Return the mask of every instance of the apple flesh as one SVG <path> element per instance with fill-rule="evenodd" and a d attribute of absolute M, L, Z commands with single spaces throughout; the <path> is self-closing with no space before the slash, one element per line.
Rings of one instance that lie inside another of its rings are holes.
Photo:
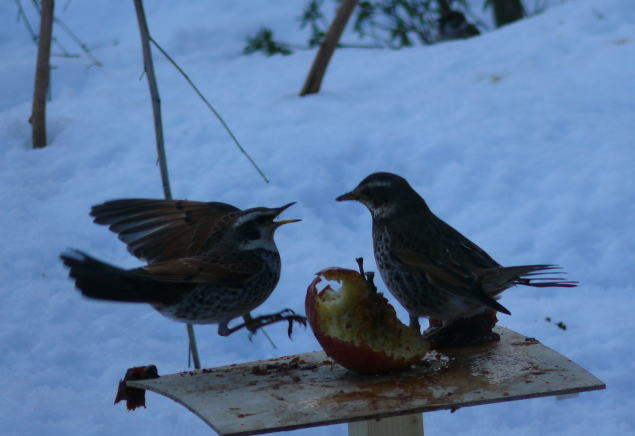
<path fill-rule="evenodd" d="M 381 373 L 405 369 L 422 358 L 429 349 L 429 344 L 416 329 L 412 329 L 399 321 L 393 308 L 382 294 L 377 292 L 374 286 L 355 270 L 332 267 L 320 271 L 308 288 L 305 303 L 308 321 L 318 341 L 328 356 L 349 370 L 360 373 Z M 342 288 L 335 290 L 329 285 L 318 291 L 317 285 L 323 279 L 340 283 Z"/>

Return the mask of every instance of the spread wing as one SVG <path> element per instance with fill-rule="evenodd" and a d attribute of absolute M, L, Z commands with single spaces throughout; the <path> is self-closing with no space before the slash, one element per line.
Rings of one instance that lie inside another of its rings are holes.
<path fill-rule="evenodd" d="M 240 210 L 228 204 L 217 202 L 203 202 L 180 200 L 123 199 L 106 202 L 92 207 L 91 212 L 95 223 L 108 226 L 128 247 L 128 251 L 135 256 L 152 263 L 173 259 L 191 257 L 200 253 L 203 247 L 208 248 L 220 239 L 222 232 L 232 221 Z"/>

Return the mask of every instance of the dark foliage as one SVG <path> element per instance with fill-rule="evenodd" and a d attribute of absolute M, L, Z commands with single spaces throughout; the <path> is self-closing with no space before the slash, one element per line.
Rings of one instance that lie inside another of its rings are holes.
<path fill-rule="evenodd" d="M 254 37 L 247 37 L 247 44 L 243 50 L 243 54 L 249 54 L 260 51 L 269 56 L 277 54 L 288 55 L 292 53 L 292 52 L 285 44 L 277 42 L 273 40 L 273 34 L 271 29 L 262 27 Z"/>
<path fill-rule="evenodd" d="M 567 330 L 567 326 L 564 322 L 560 321 L 556 322 L 553 322 L 551 317 L 546 317 L 545 319 L 547 322 L 555 324 L 558 328 L 565 331 Z"/>
<path fill-rule="evenodd" d="M 497 27 L 499 27 L 521 19 L 526 15 L 526 13 L 521 0 L 485 0 L 484 7 L 487 8 L 492 8 Z"/>
<path fill-rule="evenodd" d="M 398 49 L 418 44 L 431 44 L 442 40 L 471 37 L 480 33 L 477 27 L 465 19 L 465 14 L 469 12 L 467 0 L 361 0 L 355 10 L 352 27 L 355 34 L 362 40 L 372 40 L 370 44 L 363 45 L 341 44 L 339 46 L 358 47 L 387 48 Z M 327 0 L 309 0 L 298 18 L 301 29 L 309 29 L 310 33 L 305 49 L 319 46 L 322 42 L 329 26 L 322 9 Z M 248 46 L 243 50 L 245 54 L 262 51 L 269 56 L 275 54 L 291 54 L 290 45 L 274 41 L 271 30 L 262 28 L 255 37 L 248 38 Z M 340 3 L 334 0 L 330 3 Z"/>

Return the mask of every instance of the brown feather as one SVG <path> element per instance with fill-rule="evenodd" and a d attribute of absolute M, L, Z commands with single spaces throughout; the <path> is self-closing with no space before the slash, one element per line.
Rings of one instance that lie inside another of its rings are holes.
<path fill-rule="evenodd" d="M 93 207 L 91 211 L 95 223 L 109 226 L 110 230 L 117 234 L 122 241 L 128 245 L 128 250 L 137 257 L 153 263 L 183 257 L 190 257 L 199 253 L 203 247 L 209 248 L 220 238 L 219 234 L 230 224 L 240 210 L 228 204 L 217 202 L 204 202 L 180 200 L 124 199 L 107 202 Z"/>
<path fill-rule="evenodd" d="M 394 256 L 400 261 L 409 266 L 417 269 L 423 272 L 426 276 L 428 283 L 431 287 L 436 288 L 437 292 L 448 292 L 462 298 L 483 304 L 488 307 L 504 313 L 510 314 L 509 310 L 504 307 L 484 291 L 481 283 L 478 277 L 459 265 L 457 264 L 434 264 L 431 259 L 426 259 L 423 253 L 417 253 L 406 250 L 393 251 Z"/>
<path fill-rule="evenodd" d="M 206 256 L 200 256 L 188 258 L 175 259 L 154 263 L 138 269 L 140 271 L 160 281 L 202 283 L 229 285 L 242 285 L 250 277 L 263 270 L 264 264 L 261 258 L 250 252 L 216 253 Z"/>

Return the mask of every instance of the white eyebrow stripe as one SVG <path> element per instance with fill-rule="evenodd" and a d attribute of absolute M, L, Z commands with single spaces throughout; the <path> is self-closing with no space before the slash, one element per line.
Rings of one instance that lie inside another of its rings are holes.
<path fill-rule="evenodd" d="M 234 222 L 234 227 L 237 227 L 244 223 L 253 219 L 254 215 L 258 214 L 258 212 L 252 212 L 245 215 L 243 215 L 236 219 L 235 224 Z"/>

